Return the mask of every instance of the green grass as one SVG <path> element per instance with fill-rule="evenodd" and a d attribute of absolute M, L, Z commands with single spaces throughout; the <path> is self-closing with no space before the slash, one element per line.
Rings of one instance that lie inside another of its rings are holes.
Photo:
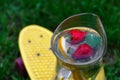
<path fill-rule="evenodd" d="M 108 79 L 109 80 L 120 80 L 120 34 L 120 7 L 119 9 L 120 1 L 118 0 L 23 0 L 25 1 L 19 0 L 1 0 L 0 3 L 0 80 L 22 80 L 26 79 L 22 77 L 17 70 L 15 66 L 15 59 L 19 56 L 18 40 L 18 36 L 21 29 L 26 26 L 32 24 L 37 24 L 45 27 L 52 31 L 54 31 L 54 30 L 61 21 L 70 16 L 75 14 L 82 13 L 91 12 L 89 13 L 94 13 L 100 16 L 102 22 L 104 26 L 105 30 L 107 34 L 108 42 L 108 47 L 107 52 L 105 56 L 105 61 L 106 63 L 105 68 L 106 76 Z M 27 79 L 29 79 L 28 76 Z"/>

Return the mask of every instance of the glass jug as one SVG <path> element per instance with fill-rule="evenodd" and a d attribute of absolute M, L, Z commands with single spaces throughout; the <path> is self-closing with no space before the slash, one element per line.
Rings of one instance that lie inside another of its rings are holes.
<path fill-rule="evenodd" d="M 91 80 L 96 80 L 96 77 L 100 71 L 103 67 L 103 63 L 102 59 L 105 52 L 106 51 L 107 43 L 106 32 L 105 34 L 104 28 L 99 17 L 95 14 L 91 13 L 84 13 L 80 14 L 77 14 L 69 17 L 60 23 L 54 32 L 54 33 L 51 40 L 51 48 L 57 59 L 56 73 L 55 80 L 89 80 L 91 77 Z M 105 76 L 104 79 L 102 80 L 105 80 Z"/>

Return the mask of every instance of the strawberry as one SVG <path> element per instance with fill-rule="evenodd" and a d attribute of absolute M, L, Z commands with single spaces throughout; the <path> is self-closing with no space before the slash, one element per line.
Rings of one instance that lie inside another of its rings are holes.
<path fill-rule="evenodd" d="M 81 31 L 77 29 L 73 29 L 75 30 L 71 30 L 67 33 L 69 33 L 71 37 L 70 39 L 70 43 L 74 44 L 78 44 L 79 42 L 83 41 L 86 35 L 86 32 Z"/>
<path fill-rule="evenodd" d="M 73 56 L 72 54 L 73 59 L 78 60 L 88 58 L 93 55 L 93 49 L 87 44 L 81 44 L 73 54 Z"/>

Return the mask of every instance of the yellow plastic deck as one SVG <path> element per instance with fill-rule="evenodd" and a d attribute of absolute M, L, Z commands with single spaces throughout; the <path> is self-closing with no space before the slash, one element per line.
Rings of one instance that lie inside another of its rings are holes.
<path fill-rule="evenodd" d="M 56 61 L 56 59 L 54 55 L 50 49 L 50 41 L 52 34 L 53 33 L 48 30 L 40 26 L 35 25 L 31 25 L 26 27 L 20 32 L 19 39 L 19 46 L 22 58 L 27 71 L 29 75 L 31 80 L 52 80 L 55 75 Z"/>
<path fill-rule="evenodd" d="M 31 25 L 27 26 L 21 30 L 19 37 L 19 46 L 22 58 L 26 69 L 31 80 L 54 80 L 56 69 L 56 58 L 50 49 L 50 43 L 51 37 L 53 33 L 50 31 L 40 26 L 36 25 Z M 96 80 L 104 80 L 104 69 L 102 68 L 97 77 Z M 69 79 L 72 80 L 74 79 Z"/>

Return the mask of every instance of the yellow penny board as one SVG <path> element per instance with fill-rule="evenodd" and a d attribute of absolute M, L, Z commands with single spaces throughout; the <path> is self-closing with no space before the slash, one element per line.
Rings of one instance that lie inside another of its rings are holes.
<path fill-rule="evenodd" d="M 28 73 L 31 80 L 52 80 L 55 75 L 56 63 L 56 59 L 54 55 L 50 49 L 50 41 L 52 34 L 53 33 L 48 30 L 40 26 L 35 25 L 31 25 L 26 27 L 20 32 L 19 39 L 19 46 L 22 58 L 26 69 Z"/>
<path fill-rule="evenodd" d="M 54 79 L 56 72 L 56 58 L 50 49 L 50 43 L 51 37 L 53 33 L 50 31 L 40 26 L 36 25 L 30 25 L 28 26 L 27 26 L 21 30 L 19 37 L 19 46 L 22 58 L 26 69 L 31 80 L 54 80 Z M 104 70 L 102 67 L 98 75 L 97 76 L 96 80 L 104 80 Z"/>

